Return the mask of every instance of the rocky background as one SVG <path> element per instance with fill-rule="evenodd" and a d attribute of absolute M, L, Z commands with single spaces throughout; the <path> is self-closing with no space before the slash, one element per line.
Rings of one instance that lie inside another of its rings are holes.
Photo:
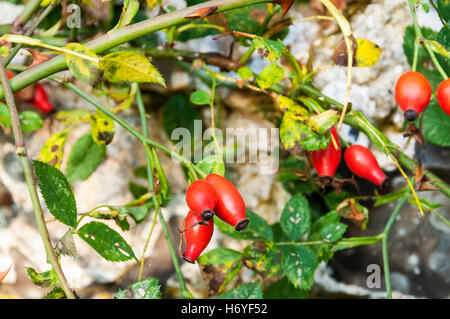
<path fill-rule="evenodd" d="M 354 69 L 351 103 L 379 126 L 388 137 L 403 148 L 408 155 L 414 156 L 416 151 L 415 141 L 402 138 L 403 116 L 396 105 L 393 93 L 396 79 L 409 68 L 402 47 L 404 29 L 411 23 L 406 1 L 402 0 L 383 1 L 349 1 L 348 12 L 355 36 L 368 39 L 378 44 L 384 50 L 380 60 L 374 67 Z M 0 271 L 12 266 L 10 272 L 0 286 L 0 298 L 39 298 L 47 291 L 33 285 L 26 276 L 25 265 L 42 272 L 49 269 L 34 218 L 19 161 L 14 152 L 11 133 L 1 130 L 0 135 Z M 450 229 L 433 215 L 420 219 L 414 206 L 405 205 L 391 231 L 389 242 L 390 258 L 394 298 L 450 298 Z M 135 168 L 145 163 L 144 153 L 139 143 L 122 129 L 116 126 L 116 135 L 108 148 L 106 160 L 89 179 L 72 185 L 80 213 L 102 204 L 122 205 L 133 199 L 127 186 Z M 320 297 L 384 297 L 384 280 L 380 289 L 367 289 L 368 264 L 382 265 L 381 244 L 341 251 L 328 265 L 322 264 L 317 272 L 313 294 Z M 134 262 L 111 263 L 104 260 L 82 241 L 76 238 L 78 258 L 63 257 L 61 263 L 70 284 L 82 298 L 110 298 L 120 288 L 126 287 L 137 278 L 138 268 Z M 260 175 L 258 166 L 253 164 L 233 164 L 226 168 L 243 196 L 248 208 L 272 223 L 278 220 L 289 195 L 276 180 L 276 175 Z M 297 59 L 306 63 L 309 54 L 313 53 L 315 66 L 327 65 L 340 37 L 333 26 L 325 28 L 315 22 L 304 22 L 291 26 L 289 34 L 285 41 Z M 261 100 L 261 96 L 221 89 L 219 93 L 227 105 L 223 115 L 223 127 L 275 127 L 257 112 Z M 144 276 L 156 276 L 165 288 L 165 297 L 177 297 L 179 292 L 166 242 L 158 223 L 148 248 Z M 175 243 L 179 242 L 176 229 L 181 225 L 187 209 L 184 199 L 186 184 L 182 169 L 164 154 L 160 153 L 162 163 L 169 181 L 173 199 L 162 211 L 171 228 Z M 331 97 L 343 101 L 347 81 L 345 68 L 333 67 L 319 72 L 315 78 L 315 84 Z M 450 176 L 449 150 L 428 145 L 424 164 L 449 182 Z M 27 144 L 31 158 L 35 158 L 46 140 L 63 127 L 55 121 L 47 117 L 43 128 L 27 136 Z M 381 232 L 394 206 L 386 205 L 371 211 L 369 225 L 364 232 L 350 227 L 347 236 L 374 235 Z M 49 83 L 50 98 L 58 109 L 91 108 L 88 104 L 67 90 Z M 169 64 L 160 66 L 171 90 L 191 89 L 202 85 L 182 71 Z M 148 112 L 152 138 L 167 145 L 171 144 L 161 125 L 161 106 L 147 94 L 145 100 Z M 122 234 L 139 257 L 152 222 L 150 217 L 146 222 L 132 226 L 131 230 Z M 206 297 L 207 293 L 198 266 L 185 263 L 180 260 L 189 289 L 198 297 Z M 205 51 L 227 50 L 229 41 L 213 41 L 209 38 L 194 41 L 175 47 Z M 404 182 L 397 174 L 391 161 L 372 147 L 381 165 L 392 177 L 392 189 L 401 188 Z M 9 22 L 20 12 L 21 7 L 0 1 L 0 24 Z M 207 250 L 222 246 L 239 249 L 248 244 L 223 238 L 217 230 Z M 450 219 L 448 198 L 437 192 L 421 195 L 434 202 L 445 203 L 437 212 Z M 420 24 L 436 29 L 440 29 L 440 22 L 433 10 L 430 14 L 419 13 Z M 370 146 L 369 141 L 364 135 L 345 127 L 344 138 L 351 142 Z M 51 238 L 56 242 L 68 229 L 58 222 L 48 222 Z M 80 126 L 72 131 L 66 145 L 68 151 L 78 138 L 88 130 L 90 126 Z M 135 110 L 129 109 L 123 116 L 131 125 L 140 126 Z M 295 7 L 290 13 L 300 17 L 311 14 L 305 7 Z M 262 60 L 256 55 L 250 64 L 256 71 L 263 68 Z M 239 281 L 250 281 L 251 273 L 243 270 Z M 183 6 L 184 1 L 163 1 L 164 5 Z M 51 215 L 47 213 L 46 219 L 51 221 Z M 204 111 L 205 119 L 210 115 Z"/>

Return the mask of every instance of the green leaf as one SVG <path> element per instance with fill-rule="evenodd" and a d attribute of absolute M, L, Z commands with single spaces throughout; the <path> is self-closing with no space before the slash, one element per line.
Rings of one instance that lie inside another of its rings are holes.
<path fill-rule="evenodd" d="M 313 223 L 308 237 L 308 241 L 312 241 L 323 240 L 328 234 L 327 229 L 328 225 L 338 224 L 341 217 L 335 210 L 326 214 L 319 218 Z M 312 250 L 316 252 L 318 262 L 324 261 L 328 261 L 332 257 L 334 253 L 331 249 L 332 247 L 325 243 L 324 244 L 316 245 L 311 246 Z"/>
<path fill-rule="evenodd" d="M 139 1 L 137 0 L 125 0 L 123 4 L 122 13 L 120 17 L 118 22 L 114 28 L 107 33 L 109 33 L 115 30 L 128 25 L 130 24 L 135 16 L 139 10 Z"/>
<path fill-rule="evenodd" d="M 300 192 L 292 197 L 286 205 L 281 216 L 280 220 L 280 224 L 283 231 L 290 239 L 294 241 L 298 240 L 310 230 L 311 224 L 310 208 L 307 200 Z"/>
<path fill-rule="evenodd" d="M 247 6 L 227 11 L 225 13 L 227 20 L 229 29 L 235 31 L 239 31 L 248 33 L 253 34 L 257 34 L 261 24 L 252 18 L 255 11 L 259 10 L 261 11 L 265 9 L 263 5 L 253 5 L 251 6 Z M 245 46 L 250 46 L 251 40 L 247 38 L 242 37 L 238 37 L 239 44 Z"/>
<path fill-rule="evenodd" d="M 262 288 L 261 284 L 258 280 L 257 282 L 253 283 L 244 284 L 240 286 L 217 297 L 215 298 L 218 299 L 263 299 Z"/>
<path fill-rule="evenodd" d="M 450 146 L 450 116 L 443 111 L 435 100 L 432 100 L 425 111 L 423 119 L 423 127 L 422 131 L 424 135 L 426 141 L 433 144 L 441 146 Z"/>
<path fill-rule="evenodd" d="M 264 299 L 307 299 L 309 295 L 308 290 L 299 289 L 294 286 L 287 278 L 288 277 L 283 277 L 283 278 L 271 284 L 264 292 Z"/>
<path fill-rule="evenodd" d="M 245 80 L 250 81 L 253 75 L 253 73 L 251 69 L 247 66 L 241 66 L 237 71 L 238 74 L 240 78 Z"/>
<path fill-rule="evenodd" d="M 321 135 L 329 134 L 331 127 L 333 127 L 337 122 L 339 118 L 339 113 L 333 110 L 329 110 L 313 116 L 311 116 L 308 120 L 308 124 L 311 129 L 315 132 Z"/>
<path fill-rule="evenodd" d="M 134 283 L 131 286 L 124 290 L 120 289 L 119 290 L 114 297 L 114 299 L 161 299 L 161 294 L 159 281 L 155 278 L 150 277 L 145 279 L 144 279 Z"/>
<path fill-rule="evenodd" d="M 121 235 L 103 223 L 93 221 L 88 224 L 86 224 L 78 230 L 77 234 L 104 258 L 107 260 L 116 262 L 119 261 L 125 261 L 133 258 L 136 259 L 133 250 L 121 236 Z"/>
<path fill-rule="evenodd" d="M 8 106 L 4 103 L 0 103 L 0 124 L 4 126 L 5 128 L 9 128 L 11 124 L 11 121 L 9 113 Z"/>
<path fill-rule="evenodd" d="M 201 255 L 198 259 L 198 263 L 201 268 L 203 278 L 207 285 L 209 296 L 214 296 L 223 291 L 225 287 L 234 277 L 238 273 L 242 266 L 242 255 L 240 252 L 227 248 L 217 248 Z"/>
<path fill-rule="evenodd" d="M 269 88 L 273 85 L 279 83 L 284 77 L 284 68 L 278 64 L 270 64 L 265 67 L 261 73 L 257 78 L 256 81 L 260 88 L 265 89 Z"/>
<path fill-rule="evenodd" d="M 308 125 L 297 120 L 295 114 L 288 111 L 283 116 L 282 122 L 280 126 L 280 138 L 286 150 L 296 153 L 304 149 L 308 151 L 323 149 L 327 147 L 330 141 L 330 135 L 324 136 L 318 134 L 312 131 L 312 130 Z"/>
<path fill-rule="evenodd" d="M 304 289 L 308 289 L 312 286 L 314 279 L 314 274 L 317 267 L 316 255 L 310 248 L 303 246 L 286 246 L 281 248 L 282 256 L 281 266 L 286 276 L 293 285 L 297 288 Z"/>
<path fill-rule="evenodd" d="M 119 52 L 115 52 L 108 54 L 101 59 L 99 64 L 100 70 L 104 71 L 104 77 L 111 82 L 118 82 L 125 81 L 142 83 L 144 82 L 157 83 L 165 87 L 165 83 L 163 78 L 157 69 L 153 66 L 148 58 L 141 54 L 135 52 L 125 51 L 121 51 Z"/>
<path fill-rule="evenodd" d="M 210 103 L 210 96 L 206 91 L 202 90 L 197 90 L 190 94 L 190 100 L 193 104 L 200 105 L 205 105 Z"/>
<path fill-rule="evenodd" d="M 54 271 L 52 270 L 51 270 L 41 273 L 36 272 L 33 268 L 29 267 L 25 267 L 28 276 L 33 283 L 34 284 L 43 288 L 50 287 L 52 287 L 59 283 L 58 279 Z"/>
<path fill-rule="evenodd" d="M 450 52 L 447 51 L 443 45 L 436 41 L 432 40 L 425 39 L 424 41 L 426 41 L 429 45 L 432 51 L 443 56 L 447 58 L 447 59 L 450 58 Z"/>
<path fill-rule="evenodd" d="M 250 211 L 246 211 L 246 216 L 249 220 L 249 223 L 246 229 L 238 232 L 234 229 L 234 227 L 224 222 L 215 216 L 214 221 L 215 224 L 224 235 L 237 239 L 241 239 L 258 240 L 264 239 L 273 240 L 273 234 L 272 229 L 264 219 L 258 215 Z"/>
<path fill-rule="evenodd" d="M 35 160 L 33 163 L 35 174 L 36 175 L 41 193 L 50 212 L 56 219 L 69 226 L 75 226 L 77 221 L 77 211 L 75 199 L 69 184 L 62 172 L 56 168 L 48 164 Z"/>
<path fill-rule="evenodd" d="M 274 243 L 269 241 L 257 241 L 246 247 L 243 252 L 243 259 L 246 267 L 255 271 L 265 279 L 266 279 L 279 274 L 281 269 L 280 266 L 280 253 Z"/>
<path fill-rule="evenodd" d="M 255 48 L 261 52 L 260 54 L 270 61 L 273 62 L 279 59 L 283 53 L 286 48 L 284 44 L 280 40 L 276 41 L 261 37 L 257 36 L 254 40 L 254 44 Z"/>
<path fill-rule="evenodd" d="M 111 143 L 113 139 L 115 132 L 115 126 L 114 122 L 111 118 L 101 111 L 98 111 L 90 116 L 91 130 L 92 137 L 94 142 L 99 145 L 107 145 Z"/>
<path fill-rule="evenodd" d="M 43 126 L 43 121 L 39 114 L 33 111 L 24 111 L 20 113 L 19 112 L 19 117 L 21 128 L 24 132 L 31 132 L 40 128 Z"/>
<path fill-rule="evenodd" d="M 307 109 L 306 109 L 298 104 L 293 100 L 287 97 L 279 95 L 278 100 L 277 100 L 279 108 L 284 112 L 292 112 L 290 113 L 295 119 L 302 120 L 306 120 L 306 118 L 310 115 Z"/>
<path fill-rule="evenodd" d="M 211 174 L 212 173 L 224 176 L 225 172 L 225 166 L 222 158 L 218 155 L 212 155 L 202 159 L 199 163 L 196 164 L 197 167 L 207 174 Z"/>
<path fill-rule="evenodd" d="M 65 293 L 63 289 L 58 287 L 54 287 L 50 292 L 45 295 L 42 299 L 67 299 Z"/>
<path fill-rule="evenodd" d="M 80 137 L 74 145 L 70 152 L 66 170 L 66 174 L 68 181 L 72 182 L 76 180 L 85 180 L 93 173 L 106 157 L 106 145 L 99 145 L 93 141 L 91 133 L 87 133 Z"/>
<path fill-rule="evenodd" d="M 68 128 L 60 132 L 53 134 L 46 142 L 43 147 L 39 156 L 38 155 L 38 160 L 43 161 L 41 162 L 47 163 L 59 169 L 61 165 L 63 158 L 64 147 L 70 128 Z"/>
<path fill-rule="evenodd" d="M 66 52 L 65 57 L 67 65 L 73 76 L 77 79 L 83 82 L 90 83 L 96 79 L 98 75 L 98 63 L 88 59 L 80 57 L 80 56 L 67 53 Z M 91 57 L 98 60 L 98 56 L 88 48 L 79 43 L 70 43 L 65 46 L 65 49 Z"/>

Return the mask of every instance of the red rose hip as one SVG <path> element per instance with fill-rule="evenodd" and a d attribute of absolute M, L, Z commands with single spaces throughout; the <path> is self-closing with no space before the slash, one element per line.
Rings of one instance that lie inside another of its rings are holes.
<path fill-rule="evenodd" d="M 419 72 L 410 71 L 403 74 L 397 81 L 395 89 L 395 97 L 398 104 L 404 112 L 405 118 L 409 121 L 414 121 L 417 117 L 427 106 L 431 97 L 431 87 L 427 78 Z"/>
<path fill-rule="evenodd" d="M 341 158 L 341 146 L 339 140 L 338 134 L 334 126 L 331 130 L 331 133 L 335 140 L 338 147 L 337 150 L 331 140 L 327 148 L 320 150 L 310 152 L 310 157 L 311 161 L 319 176 L 321 181 L 328 184 L 331 180 L 340 164 Z"/>
<path fill-rule="evenodd" d="M 200 215 L 204 220 L 208 220 L 214 217 L 214 208 L 217 202 L 217 197 L 216 192 L 212 185 L 205 181 L 201 180 L 197 180 L 192 183 L 189 186 L 186 193 L 186 200 L 188 207 L 189 205 L 190 210 Z"/>
<path fill-rule="evenodd" d="M 204 225 L 205 222 L 202 220 L 201 216 L 191 211 L 189 211 L 186 217 L 184 224 L 186 242 L 186 246 L 185 250 L 183 254 L 183 258 L 190 263 L 194 263 L 195 261 L 207 246 L 209 243 L 213 234 L 214 225 L 212 220 L 208 221 L 208 225 Z M 202 222 L 202 224 L 198 223 Z"/>
<path fill-rule="evenodd" d="M 368 180 L 379 186 L 383 185 L 388 181 L 386 176 L 379 166 L 374 156 L 370 150 L 360 145 L 352 145 L 346 150 L 344 155 L 347 165 L 352 172 L 356 175 L 360 177 Z"/>
<path fill-rule="evenodd" d="M 437 92 L 437 97 L 439 104 L 443 111 L 450 115 L 450 79 L 445 79 L 447 80 L 442 81 L 438 87 Z"/>
<path fill-rule="evenodd" d="M 245 216 L 245 204 L 242 197 L 236 187 L 228 180 L 220 175 L 214 174 L 209 174 L 205 179 L 205 181 L 211 184 L 215 189 L 217 196 L 217 203 L 214 211 L 215 211 L 216 216 L 234 227 L 238 231 L 245 229 L 250 221 Z"/>

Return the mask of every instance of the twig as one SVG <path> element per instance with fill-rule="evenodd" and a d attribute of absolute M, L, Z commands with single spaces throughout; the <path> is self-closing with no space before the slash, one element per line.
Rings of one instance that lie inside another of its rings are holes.
<path fill-rule="evenodd" d="M 43 242 L 49 263 L 52 265 L 59 282 L 68 299 L 74 299 L 75 297 L 65 277 L 53 248 L 47 228 L 45 223 L 43 211 L 40 203 L 30 162 L 27 153 L 24 141 L 17 110 L 15 103 L 13 94 L 9 84 L 6 72 L 2 61 L 0 64 L 0 79 L 6 94 L 6 99 L 11 119 L 11 124 L 15 140 L 16 150 L 16 154 L 19 156 L 22 166 L 27 186 L 33 206 L 33 209 L 41 238 Z"/>

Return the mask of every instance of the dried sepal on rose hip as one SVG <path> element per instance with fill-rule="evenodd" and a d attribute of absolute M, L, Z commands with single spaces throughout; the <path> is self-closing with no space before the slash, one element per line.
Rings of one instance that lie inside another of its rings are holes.
<path fill-rule="evenodd" d="M 196 180 L 190 184 L 187 190 L 186 195 L 186 200 L 187 204 L 191 211 L 200 215 L 203 220 L 209 220 L 213 218 L 214 214 L 214 209 L 216 205 L 217 201 L 217 197 L 216 192 L 212 185 L 205 181 L 201 180 Z"/>
<path fill-rule="evenodd" d="M 234 227 L 238 232 L 246 228 L 249 222 L 248 218 L 246 218 L 245 205 L 243 198 L 235 186 L 228 180 L 222 176 L 217 174 L 209 174 L 205 179 L 205 181 L 212 185 L 216 192 L 217 196 L 217 203 L 214 210 L 217 217 Z"/>
<path fill-rule="evenodd" d="M 200 215 L 193 212 L 189 211 L 185 219 L 184 224 L 184 229 L 182 232 L 184 233 L 186 241 L 186 246 L 185 250 L 183 254 L 183 258 L 190 263 L 194 263 L 209 243 L 212 237 L 214 228 L 213 220 L 204 221 Z"/>
<path fill-rule="evenodd" d="M 351 171 L 356 175 L 360 177 L 368 180 L 372 182 L 378 186 L 384 187 L 388 183 L 388 179 L 384 172 L 381 169 L 376 159 L 370 150 L 363 146 L 359 145 L 353 145 L 346 149 L 344 156 L 346 164 Z"/>
<path fill-rule="evenodd" d="M 420 113 L 421 113 L 426 109 L 431 97 L 431 86 L 427 78 L 419 72 L 410 71 L 403 74 L 397 81 L 395 89 L 395 98 L 397 103 L 404 112 L 405 119 L 409 121 L 414 121 Z"/>

